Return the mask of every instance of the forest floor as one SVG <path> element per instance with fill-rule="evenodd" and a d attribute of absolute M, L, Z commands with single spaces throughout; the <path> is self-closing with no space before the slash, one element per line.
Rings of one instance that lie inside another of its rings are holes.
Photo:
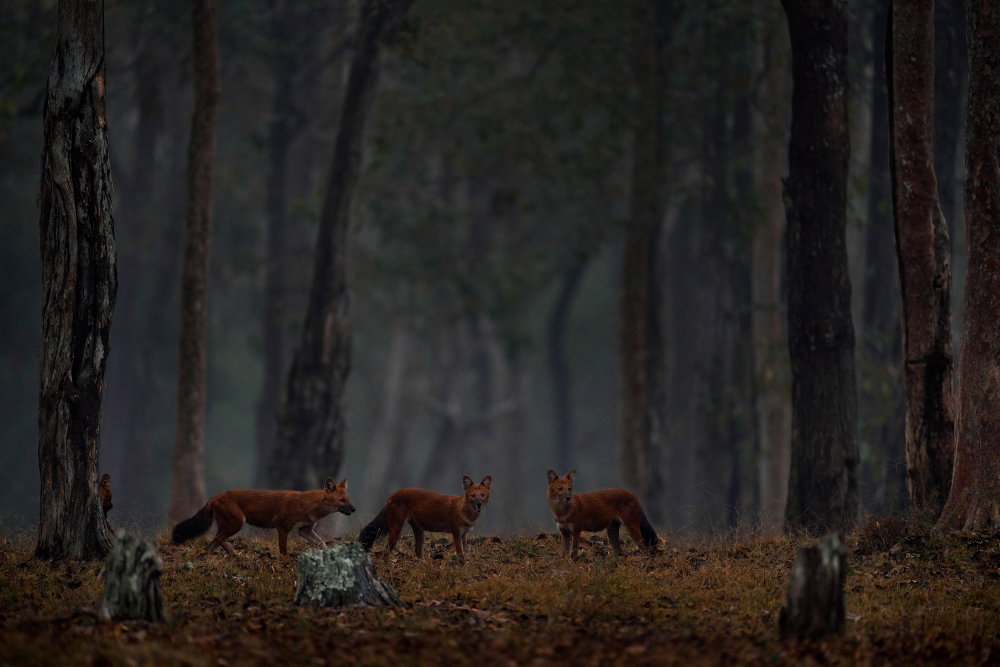
<path fill-rule="evenodd" d="M 30 535 L 0 537 L 0 664 L 179 665 L 310 664 L 314 665 L 437 664 L 503 665 L 774 664 L 976 664 L 1000 662 L 1000 534 L 938 534 L 916 525 L 893 519 L 871 522 L 847 538 L 849 569 L 846 586 L 847 626 L 844 635 L 817 641 L 781 641 L 777 622 L 798 538 L 663 539 L 661 555 L 653 559 L 638 554 L 633 543 L 625 539 L 626 557 L 614 557 L 601 534 L 590 539 L 576 562 L 560 558 L 560 542 L 551 534 L 511 539 L 480 537 L 472 540 L 474 551 L 464 567 L 456 563 L 450 538 L 433 535 L 422 562 L 412 556 L 412 538 L 404 538 L 389 563 L 376 557 L 378 571 L 411 606 L 406 609 L 314 609 L 292 605 L 296 574 L 295 559 L 279 560 L 274 536 L 237 538 L 234 545 L 246 562 L 240 563 L 221 554 L 197 558 L 208 537 L 177 547 L 162 536 L 157 540 L 163 563 L 162 583 L 169 621 L 161 624 L 98 621 L 94 615 L 102 594 L 101 563 L 43 562 L 32 559 Z M 306 546 L 293 542 L 293 556 Z"/>

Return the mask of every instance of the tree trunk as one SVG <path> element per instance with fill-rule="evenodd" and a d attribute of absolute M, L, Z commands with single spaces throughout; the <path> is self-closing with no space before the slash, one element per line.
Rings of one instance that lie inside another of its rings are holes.
<path fill-rule="evenodd" d="M 792 44 L 793 74 L 792 129 L 789 147 L 789 174 L 784 193 L 787 217 L 789 347 L 792 372 L 792 454 L 786 528 L 819 531 L 846 526 L 855 518 L 858 505 L 857 464 L 858 460 L 854 342 L 845 241 L 847 164 L 849 152 L 847 116 L 847 34 L 846 3 L 842 0 L 824 3 L 813 0 L 783 0 Z"/>
<path fill-rule="evenodd" d="M 215 0 L 192 0 L 192 15 L 194 38 L 193 60 L 194 106 L 188 155 L 188 187 L 181 296 L 181 316 L 176 434 L 173 457 L 173 482 L 170 521 L 179 521 L 189 516 L 202 507 L 206 501 L 204 474 L 204 445 L 206 401 L 209 249 L 212 213 L 212 184 L 218 104 L 220 94 L 218 48 Z"/>
<path fill-rule="evenodd" d="M 828 634 L 843 632 L 846 608 L 843 589 L 847 574 L 847 562 L 846 551 L 838 535 L 832 534 L 823 538 L 818 545 L 800 547 L 793 565 L 787 591 L 787 601 L 780 614 L 780 628 L 783 637 L 800 639 L 809 638 L 816 639 Z"/>
<path fill-rule="evenodd" d="M 573 301 L 577 293 L 586 265 L 583 261 L 576 261 L 563 276 L 553 307 L 549 317 L 547 334 L 548 362 L 553 397 L 554 433 L 553 443 L 557 470 L 568 471 L 575 463 L 574 446 L 572 386 L 569 363 L 566 356 L 567 348 L 567 330 L 569 315 Z"/>
<path fill-rule="evenodd" d="M 268 159 L 265 200 L 266 224 L 266 247 L 264 301 L 262 321 L 263 377 L 256 412 L 256 460 L 254 477 L 257 487 L 265 487 L 276 435 L 276 418 L 285 363 L 284 344 L 285 301 L 286 293 L 284 265 L 286 256 L 287 216 L 287 163 L 290 146 L 294 138 L 292 95 L 296 62 L 289 43 L 293 40 L 289 3 L 278 0 L 272 4 L 272 36 L 276 51 L 272 64 L 273 89 L 268 142 Z"/>
<path fill-rule="evenodd" d="M 963 327 L 958 373 L 958 407 L 956 437 L 955 466 L 951 492 L 938 524 L 941 529 L 981 530 L 987 528 L 1000 529 L 1000 416 L 1000 309 L 1000 134 L 996 124 L 1000 114 L 1000 50 L 995 45 L 1000 29 L 1000 0 L 989 0 L 967 5 L 966 23 L 970 66 L 966 140 L 966 173 L 965 196 L 968 256 Z"/>
<path fill-rule="evenodd" d="M 297 583 L 294 604 L 318 607 L 401 607 L 407 606 L 398 596 L 392 586 L 379 580 L 370 556 L 358 542 L 321 549 L 311 549 L 300 555 L 297 564 Z"/>
<path fill-rule="evenodd" d="M 364 505 L 380 508 L 389 493 L 396 489 L 389 489 L 390 481 L 394 479 L 399 459 L 405 454 L 402 450 L 406 429 L 403 416 L 404 388 L 411 337 L 404 327 L 398 326 L 394 331 L 386 365 L 386 378 L 383 387 L 381 408 L 378 422 L 369 447 L 363 484 Z"/>
<path fill-rule="evenodd" d="M 111 323 L 117 292 L 117 277 L 111 195 L 112 187 L 105 116 L 104 2 L 60 0 L 56 45 L 50 70 L 45 105 L 39 205 L 39 219 L 43 296 L 38 413 L 39 434 L 40 512 L 36 557 L 43 559 L 71 559 L 88 560 L 104 558 L 113 546 L 105 522 L 97 483 L 105 373 Z"/>
<path fill-rule="evenodd" d="M 954 431 L 950 294 L 951 283 L 949 234 L 938 203 L 937 184 L 933 166 L 934 45 L 933 0 L 895 1 L 892 6 L 885 50 L 889 116 L 890 175 L 903 311 L 903 365 L 906 394 L 906 457 L 911 507 L 916 511 L 936 519 L 950 491 L 954 450 Z"/>
<path fill-rule="evenodd" d="M 633 129 L 632 170 L 629 219 L 626 225 L 623 253 L 621 289 L 619 301 L 619 338 L 621 383 L 621 468 L 624 482 L 642 496 L 648 506 L 659 505 L 663 487 L 662 472 L 653 465 L 660 458 L 651 452 L 660 431 L 656 414 L 661 407 L 653 404 L 652 395 L 660 390 L 649 385 L 663 374 L 659 370 L 650 368 L 650 362 L 663 363 L 662 338 L 659 311 L 659 291 L 654 283 L 659 236 L 663 213 L 662 187 L 664 174 L 662 117 L 663 73 L 661 57 L 665 37 L 664 8 L 657 0 L 639 2 L 635 10 L 634 22 L 636 41 L 633 63 L 637 100 Z M 651 349 L 653 344 L 661 346 L 659 350 Z"/>
<path fill-rule="evenodd" d="M 948 226 L 949 238 L 954 238 L 955 221 L 960 212 L 957 194 L 958 172 L 958 150 L 962 124 L 963 96 L 962 86 L 968 65 L 965 35 L 963 4 L 962 0 L 934 0 L 934 141 L 934 169 L 938 182 L 938 195 L 944 219 Z"/>
<path fill-rule="evenodd" d="M 866 465 L 862 473 L 865 485 L 874 489 L 867 499 L 869 509 L 881 513 L 891 511 L 898 502 L 906 500 L 903 486 L 905 482 L 902 466 L 892 464 L 905 458 L 905 404 L 900 367 L 901 350 L 900 301 L 897 278 L 888 160 L 888 112 L 883 55 L 890 2 L 879 2 L 872 12 L 871 32 L 873 64 L 872 109 L 868 193 L 868 208 L 865 232 L 865 262 L 861 319 L 862 344 L 860 348 L 862 389 L 859 413 L 861 437 L 869 446 Z"/>
<path fill-rule="evenodd" d="M 327 476 L 336 473 L 342 460 L 346 427 L 344 393 L 350 368 L 351 340 L 350 302 L 347 281 L 347 244 L 351 209 L 361 172 L 364 131 L 378 82 L 383 45 L 391 41 L 412 0 L 377 1 L 363 0 L 353 58 L 345 92 L 333 157 L 315 250 L 313 279 L 300 344 L 294 355 L 278 413 L 278 432 L 270 469 L 270 480 L 273 487 L 303 490 L 314 488 Z"/>
<path fill-rule="evenodd" d="M 100 617 L 107 620 L 140 620 L 152 622 L 166 621 L 162 591 L 160 580 L 162 565 L 154 544 L 123 530 L 118 537 L 105 569 L 105 586 L 99 613 Z"/>

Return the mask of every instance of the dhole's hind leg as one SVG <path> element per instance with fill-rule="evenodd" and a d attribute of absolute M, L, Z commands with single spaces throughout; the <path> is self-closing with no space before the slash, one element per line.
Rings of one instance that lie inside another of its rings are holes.
<path fill-rule="evenodd" d="M 281 557 L 287 556 L 287 545 L 288 531 L 281 527 L 277 527 L 278 538 L 279 552 Z"/>
<path fill-rule="evenodd" d="M 299 528 L 299 535 L 304 539 L 322 548 L 326 548 L 326 543 L 314 530 L 315 523 L 312 524 L 304 525 Z"/>
<path fill-rule="evenodd" d="M 641 532 L 639 519 L 635 517 L 623 517 L 626 529 L 636 544 L 640 551 L 644 550 L 645 544 Z"/>
<path fill-rule="evenodd" d="M 417 559 L 422 559 L 422 552 L 424 537 L 424 530 L 420 527 L 419 527 L 412 519 L 408 522 L 412 530 L 414 539 L 414 552 Z"/>
<path fill-rule="evenodd" d="M 619 532 L 622 523 L 616 517 L 609 525 L 607 529 L 607 534 L 609 542 L 615 554 L 619 556 L 622 556 L 622 551 Z"/>

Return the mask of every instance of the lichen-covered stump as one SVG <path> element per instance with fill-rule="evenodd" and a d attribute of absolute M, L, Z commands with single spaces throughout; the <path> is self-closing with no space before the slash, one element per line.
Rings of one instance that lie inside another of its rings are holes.
<path fill-rule="evenodd" d="M 164 606 L 160 579 L 162 564 L 153 544 L 123 530 L 118 536 L 105 568 L 105 587 L 99 614 L 103 619 L 161 621 L 165 620 Z"/>
<path fill-rule="evenodd" d="M 846 552 L 839 535 L 829 534 L 820 540 L 817 546 L 800 546 L 792 570 L 787 592 L 786 606 L 781 609 L 780 623 L 783 638 L 817 638 L 827 634 L 838 633 L 843 630 L 845 616 L 844 587 L 847 565 Z"/>
<path fill-rule="evenodd" d="M 294 604 L 329 607 L 362 606 L 375 607 L 405 607 L 405 603 L 401 601 L 392 587 L 379 580 L 369 555 L 359 543 L 355 542 L 347 545 L 337 545 L 323 549 L 312 549 L 299 556 L 297 566 L 297 585 Z"/>

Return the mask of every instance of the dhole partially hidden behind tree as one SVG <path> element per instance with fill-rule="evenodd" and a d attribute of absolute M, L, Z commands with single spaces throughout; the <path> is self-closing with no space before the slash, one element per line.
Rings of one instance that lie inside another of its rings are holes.
<path fill-rule="evenodd" d="M 488 475 L 477 485 L 467 474 L 463 479 L 464 495 L 447 495 L 416 488 L 404 488 L 390 495 L 380 513 L 362 530 L 358 540 L 366 550 L 370 550 L 377 539 L 384 534 L 388 535 L 386 555 L 395 548 L 404 525 L 408 522 L 414 534 L 416 556 L 421 559 L 424 532 L 450 532 L 454 539 L 456 552 L 459 562 L 464 563 L 468 546 L 467 535 L 479 518 L 489 499 L 492 480 Z"/>
<path fill-rule="evenodd" d="M 236 556 L 234 549 L 227 540 L 241 530 L 245 522 L 258 528 L 277 528 L 280 555 L 287 556 L 287 537 L 292 528 L 299 525 L 299 536 L 323 548 L 327 545 L 314 531 L 314 522 L 336 511 L 349 516 L 355 509 L 347 495 L 347 477 L 338 484 L 329 476 L 323 489 L 310 491 L 286 491 L 243 489 L 230 490 L 212 497 L 202 509 L 192 517 L 175 525 L 172 534 L 173 542 L 179 544 L 207 532 L 214 521 L 219 529 L 203 553 L 210 552 L 220 545 L 231 555 Z"/>
<path fill-rule="evenodd" d="M 581 532 L 596 532 L 607 530 L 609 542 L 617 555 L 622 555 L 619 531 L 623 523 L 637 545 L 645 544 L 651 555 L 655 555 L 658 538 L 646 516 L 636 495 L 624 489 L 613 488 L 584 493 L 573 494 L 573 487 L 576 471 L 572 469 L 565 477 L 560 477 L 552 470 L 548 470 L 548 501 L 563 539 L 563 557 L 576 556 Z"/>

